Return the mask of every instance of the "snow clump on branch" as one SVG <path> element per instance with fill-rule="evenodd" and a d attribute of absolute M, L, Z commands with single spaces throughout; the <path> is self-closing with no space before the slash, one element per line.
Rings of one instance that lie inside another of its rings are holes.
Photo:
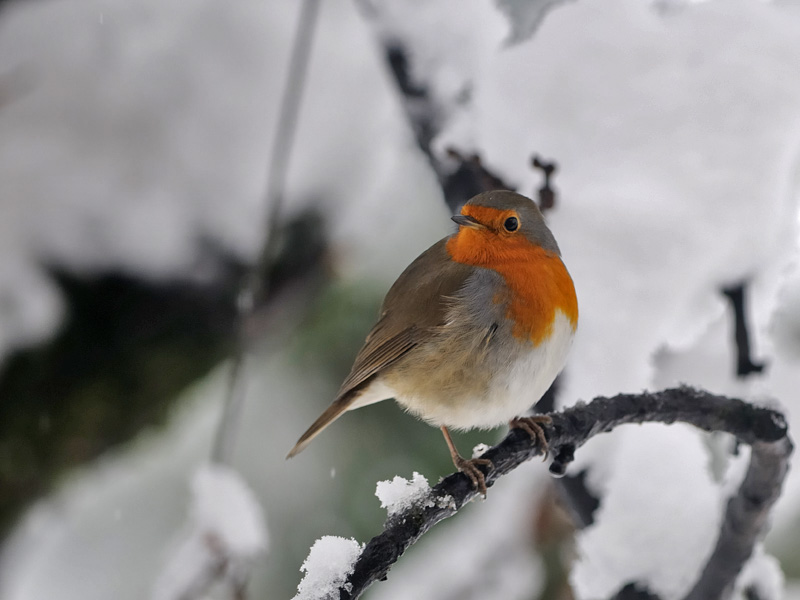
<path fill-rule="evenodd" d="M 355 562 L 363 549 L 363 545 L 352 538 L 348 539 L 337 536 L 324 536 L 315 542 L 300 569 L 306 573 L 298 586 L 298 591 L 292 600 L 316 600 L 322 598 L 339 598 L 339 588 L 345 585 L 348 576 L 352 573 Z"/>

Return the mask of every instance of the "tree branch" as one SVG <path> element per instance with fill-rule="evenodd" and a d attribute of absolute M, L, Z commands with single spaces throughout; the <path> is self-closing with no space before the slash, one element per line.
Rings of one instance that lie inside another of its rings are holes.
<path fill-rule="evenodd" d="M 284 185 L 295 134 L 319 9 L 320 0 L 304 0 L 301 5 L 288 68 L 286 86 L 282 96 L 278 114 L 278 123 L 267 170 L 267 186 L 265 201 L 268 213 L 266 232 L 259 255 L 247 276 L 240 294 L 238 306 L 236 347 L 232 362 L 221 419 L 216 432 L 211 454 L 211 461 L 222 464 L 230 464 L 241 419 L 245 396 L 243 372 L 249 341 L 246 337 L 246 326 L 255 309 L 264 302 L 270 291 L 269 271 L 274 268 L 277 248 L 278 219 L 283 205 Z"/>
<path fill-rule="evenodd" d="M 484 164 L 477 153 L 464 155 L 454 148 L 448 148 L 445 156 L 438 156 L 432 147 L 432 142 L 440 132 L 448 114 L 447 108 L 434 96 L 426 82 L 416 80 L 412 77 L 407 44 L 397 36 L 382 36 L 385 58 L 399 91 L 418 146 L 428 159 L 430 165 L 438 179 L 446 202 L 451 211 L 455 212 L 470 198 L 482 192 L 497 189 L 517 189 Z M 369 18 L 376 18 L 374 7 L 362 0 L 360 5 Z"/>
<path fill-rule="evenodd" d="M 745 297 L 746 287 L 745 283 L 741 282 L 737 284 L 723 288 L 722 292 L 729 300 L 733 309 L 734 327 L 734 339 L 737 350 L 737 364 L 736 373 L 739 378 L 744 378 L 753 373 L 761 373 L 766 365 L 762 362 L 752 362 L 745 303 Z"/>
<path fill-rule="evenodd" d="M 745 478 L 737 493 L 728 503 L 717 545 L 687 600 L 720 598 L 731 589 L 737 575 L 764 529 L 769 511 L 779 495 L 793 446 L 787 435 L 787 423 L 781 413 L 744 402 L 685 387 L 650 393 L 622 394 L 609 398 L 599 397 L 588 404 L 581 403 L 551 415 L 553 423 L 545 428 L 554 459 L 549 470 L 556 475 L 563 474 L 577 449 L 594 436 L 624 424 L 651 422 L 672 423 L 678 421 L 687 423 L 706 431 L 728 432 L 752 448 L 750 464 Z M 390 568 L 404 552 L 435 524 L 453 515 L 478 495 L 465 475 L 457 472 L 447 477 L 432 489 L 430 496 L 386 520 L 384 531 L 367 543 L 345 584 L 340 589 L 340 599 L 357 599 L 374 581 L 385 579 Z M 492 460 L 494 467 L 486 476 L 487 487 L 529 459 L 543 452 L 523 431 L 512 430 L 501 443 L 487 451 L 482 457 Z"/>

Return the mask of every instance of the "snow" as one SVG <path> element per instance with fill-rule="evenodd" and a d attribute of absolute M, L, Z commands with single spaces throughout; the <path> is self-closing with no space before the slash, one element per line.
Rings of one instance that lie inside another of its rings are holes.
<path fill-rule="evenodd" d="M 57 491 L 33 506 L 5 542 L 0 557 L 0 598 L 7 600 L 50 598 L 100 600 L 111 597 L 126 600 L 146 598 L 152 593 L 155 580 L 163 568 L 165 558 L 174 554 L 173 538 L 177 527 L 183 526 L 190 497 L 187 474 L 195 471 L 210 451 L 212 435 L 219 416 L 215 403 L 191 401 L 201 391 L 211 397 L 222 397 L 226 373 L 225 369 L 187 392 L 187 403 L 177 414 L 166 435 L 145 434 L 123 452 L 106 454 L 99 462 L 72 474 Z"/>
<path fill-rule="evenodd" d="M 663 599 L 684 597 L 698 576 L 702 562 L 699 558 L 709 555 L 716 541 L 716 524 L 720 519 L 720 505 L 717 487 L 703 459 L 704 447 L 693 429 L 685 425 L 648 424 L 629 428 L 617 450 L 613 472 L 606 484 L 607 491 L 596 514 L 596 522 L 579 536 L 577 546 L 578 561 L 574 566 L 572 582 L 578 598 L 611 597 L 629 581 L 646 582 L 649 589 Z"/>
<path fill-rule="evenodd" d="M 0 21 L 0 72 L 10 88 L 10 98 L 1 106 L 0 145 L 0 273 L 14 265 L 20 286 L 0 274 L 0 294 L 16 299 L 0 313 L 0 356 L 20 342 L 30 343 L 52 333 L 60 321 L 58 294 L 53 288 L 42 292 L 42 262 L 85 272 L 119 268 L 153 277 L 194 278 L 209 266 L 203 264 L 203 243 L 214 242 L 241 258 L 254 254 L 260 242 L 261 196 L 268 125 L 263 108 L 273 106 L 268 84 L 261 75 L 267 70 L 267 56 L 274 44 L 261 34 L 266 11 L 255 2 L 244 2 L 234 11 L 215 11 L 212 7 L 173 1 L 143 0 L 134 4 L 109 0 L 90 0 L 83 2 L 45 1 L 33 7 L 8 2 Z M 225 95 L 204 93 L 211 85 L 227 91 Z M 34 310 L 47 312 L 35 322 L 27 315 Z M 220 140 L 236 138 L 220 152 Z M 211 36 L 204 33 L 212 26 L 218 34 Z"/>
<path fill-rule="evenodd" d="M 562 402 L 683 383 L 756 400 L 776 396 L 784 407 L 795 401 L 798 378 L 796 284 L 784 274 L 797 257 L 800 154 L 800 82 L 792 75 L 800 62 L 800 8 L 795 4 L 772 4 L 743 0 L 698 3 L 584 0 L 560 5 L 547 14 L 530 41 L 506 48 L 504 28 L 477 6 L 459 15 L 455 32 L 441 31 L 452 11 L 450 6 L 392 2 L 379 16 L 381 36 L 406 41 L 417 85 L 427 86 L 442 115 L 443 130 L 432 145 L 442 161 L 452 146 L 464 154 L 479 152 L 483 163 L 524 192 L 540 186 L 540 175 L 528 166 L 533 152 L 557 159 L 559 205 L 547 216 L 577 287 L 581 313 L 578 333 L 559 395 Z M 737 473 L 717 481 L 711 467 L 725 471 L 729 444 L 704 443 L 702 434 L 682 426 L 626 428 L 593 440 L 578 452 L 574 471 L 589 467 L 588 484 L 603 497 L 597 524 L 578 537 L 581 556 L 571 575 L 580 598 L 606 597 L 634 577 L 671 599 L 689 587 L 714 542 L 721 512 Z M 740 281 L 747 282 L 753 356 L 770 360 L 767 372 L 742 383 L 733 376 L 732 320 L 719 288 Z M 792 473 L 783 503 L 793 507 L 783 519 L 797 523 L 800 479 Z M 731 461 L 740 475 L 744 463 L 738 459 Z M 474 40 L 465 50 L 458 37 Z"/>
<path fill-rule="evenodd" d="M 0 360 L 7 349 L 28 346 L 47 340 L 60 324 L 63 313 L 63 307 L 60 295 L 51 281 L 41 273 L 39 267 L 26 257 L 15 251 L 4 252 L 0 261 Z M 0 248 L 2 248 L 2 238 L 0 238 Z"/>
<path fill-rule="evenodd" d="M 578 288 L 582 317 L 570 364 L 582 376 L 569 378 L 561 398 L 584 398 L 647 386 L 653 373 L 649 358 L 660 345 L 686 347 L 724 307 L 716 289 L 723 283 L 747 278 L 782 253 L 793 226 L 797 200 L 780 195 L 778 186 L 800 138 L 797 88 L 787 90 L 786 81 L 800 59 L 800 51 L 793 50 L 799 22 L 752 2 L 708 3 L 667 18 L 656 15 L 641 1 L 606 2 L 590 1 L 564 5 L 549 16 L 531 42 L 494 55 L 494 64 L 482 73 L 472 109 L 464 111 L 464 122 L 478 124 L 468 133 L 490 165 L 524 189 L 534 188 L 539 178 L 525 163 L 533 149 L 558 158 L 562 166 L 556 181 L 563 201 L 549 219 Z M 455 120 L 436 143 L 442 147 L 467 145 Z M 559 94 L 535 93 L 535 89 L 559 90 Z M 613 43 L 622 35 L 626 44 Z"/>
<path fill-rule="evenodd" d="M 410 481 L 399 476 L 395 476 L 391 481 L 381 481 L 377 483 L 375 494 L 380 501 L 382 509 L 386 507 L 389 517 L 408 508 L 421 500 L 429 497 L 431 489 L 426 478 L 418 472 L 414 472 Z"/>
<path fill-rule="evenodd" d="M 195 474 L 192 487 L 193 495 L 192 517 L 202 529 L 212 533 L 228 548 L 235 554 L 254 555 L 265 550 L 267 545 L 266 530 L 260 505 L 243 479 L 231 468 L 220 465 L 206 465 Z"/>
<path fill-rule="evenodd" d="M 6 2 L 0 24 L 0 226 L 0 359 L 17 346 L 32 344 L 53 335 L 62 319 L 61 296 L 42 268 L 48 263 L 86 274 L 116 269 L 151 279 L 203 279 L 212 276 L 216 266 L 208 247 L 217 247 L 245 260 L 256 256 L 265 230 L 263 197 L 269 150 L 298 4 L 284 0 L 272 3 L 244 0 L 231 9 L 210 0 L 186 3 L 180 0 L 83 0 L 76 2 L 45 0 L 32 4 Z M 447 228 L 445 207 L 427 201 L 435 192 L 435 181 L 418 156 L 408 152 L 411 136 L 366 28 L 353 7 L 340 1 L 322 7 L 298 132 L 287 181 L 287 214 L 319 201 L 331 218 L 330 229 L 348 271 L 399 271 L 413 256 L 381 246 L 414 224 L 420 238 L 432 241 Z M 383 215 L 392 204 L 408 208 L 380 231 L 362 226 L 366 214 Z M 374 251 L 360 260 L 354 259 L 368 238 Z M 435 206 L 444 219 L 416 220 Z M 383 143 L 376 149 L 371 131 L 380 130 Z M 417 172 L 410 184 L 398 185 L 410 172 Z"/>
<path fill-rule="evenodd" d="M 193 529 L 185 524 L 194 498 L 192 475 L 202 469 L 209 457 L 228 379 L 227 363 L 191 388 L 176 403 L 178 408 L 165 428 L 146 432 L 131 444 L 78 471 L 68 478 L 57 492 L 36 504 L 22 519 L 0 552 L 0 599 L 5 600 L 36 600 L 43 598 L 94 600 L 138 600 L 151 597 L 169 562 L 174 560 Z M 301 469 L 274 448 L 290 448 L 297 435 L 313 417 L 310 405 L 305 414 L 287 412 L 282 419 L 275 419 L 275 405 L 263 400 L 274 397 L 296 406 L 313 397 L 320 398 L 335 391 L 326 386 L 318 373 L 301 372 L 281 354 L 259 362 L 259 369 L 252 369 L 248 389 L 254 400 L 246 406 L 235 466 L 269 512 L 270 548 L 282 548 L 254 561 L 249 592 L 255 597 L 290 597 L 296 588 L 294 574 L 320 529 L 330 529 L 341 523 L 317 505 L 317 500 L 331 494 L 328 465 L 310 463 Z M 199 551 L 198 558 L 208 557 L 204 548 L 189 546 Z M 363 497 L 367 499 L 371 490 L 365 488 Z"/>
<path fill-rule="evenodd" d="M 565 2 L 549 11 L 528 40 L 509 47 L 509 39 L 525 35 L 534 19 L 512 21 L 490 0 L 374 1 L 379 35 L 409 41 L 415 80 L 429 84 L 444 125 L 433 146 L 442 158 L 449 146 L 480 153 L 484 163 L 528 194 L 542 183 L 527 162 L 534 151 L 558 161 L 559 204 L 548 216 L 578 290 L 582 317 L 559 399 L 567 403 L 615 393 L 686 383 L 745 398 L 776 397 L 789 413 L 791 431 L 800 428 L 800 276 L 798 242 L 800 171 L 800 8 L 795 2 L 591 0 Z M 51 261 L 82 273 L 119 268 L 152 278 L 201 277 L 209 271 L 199 241 L 207 238 L 241 257 L 253 256 L 260 241 L 266 152 L 297 4 L 248 1 L 232 5 L 174 0 L 8 3 L 0 20 L 0 74 L 20 67 L 33 84 L 2 106 L 0 121 L 0 353 L 51 336 L 62 318 L 61 299 L 40 265 Z M 176 416 L 174 425 L 79 474 L 29 513 L 6 546 L 0 566 L 1 599 L 145 597 L 166 557 L 203 565 L 209 551 L 201 543 L 172 547 L 167 543 L 192 500 L 198 525 L 212 528 L 243 556 L 259 547 L 256 532 L 213 508 L 242 498 L 211 475 L 190 494 L 185 479 L 206 457 L 221 390 L 210 384 L 193 410 Z M 324 2 L 289 181 L 290 212 L 318 197 L 331 222 L 338 273 L 351 280 L 366 273 L 386 283 L 450 226 L 433 177 L 417 154 L 398 101 L 367 28 L 347 2 Z M 588 485 L 604 497 L 596 524 L 578 537 L 579 558 L 571 577 L 580 598 L 606 597 L 633 577 L 670 599 L 688 588 L 711 545 L 727 497 L 741 478 L 747 454 L 730 459 L 728 443 L 680 426 L 630 426 L 597 438 L 578 451 L 575 469 L 589 468 Z M 310 540 L 349 517 L 328 488 L 357 480 L 345 463 L 352 443 L 346 423 L 326 433 L 320 454 L 305 454 L 289 467 L 277 460 L 313 417 L 326 387 L 285 359 L 264 361 L 240 440 L 241 471 L 270 509 L 271 539 L 307 548 Z M 528 466 L 494 485 L 487 501 L 432 531 L 374 592 L 378 597 L 528 597 L 542 582 L 540 561 L 526 528 L 533 500 L 547 484 Z M 741 382 L 732 376 L 731 319 L 719 286 L 747 280 L 753 354 L 770 362 L 765 374 Z M 795 553 L 800 517 L 800 472 L 791 471 L 766 545 L 771 552 Z M 739 593 L 753 581 L 768 598 L 779 597 L 780 572 L 761 547 L 738 583 Z M 423 487 L 415 476 L 383 482 L 389 511 Z M 271 575 L 288 570 L 274 552 L 254 577 L 264 597 L 277 597 Z M 358 544 L 339 540 L 309 563 L 307 578 Z M 398 458 L 392 469 L 368 482 L 414 468 Z M 349 564 L 331 565 L 340 577 Z"/>
<path fill-rule="evenodd" d="M 417 504 L 427 507 L 437 506 L 454 508 L 454 501 L 451 495 L 432 497 L 431 489 L 426 478 L 417 472 L 413 472 L 411 481 L 396 475 L 392 480 L 379 481 L 376 486 L 375 496 L 379 499 L 382 508 L 386 508 L 389 518 Z"/>
<path fill-rule="evenodd" d="M 324 536 L 316 541 L 310 550 L 307 558 L 303 563 L 300 570 L 306 573 L 298 586 L 298 591 L 292 600 L 332 600 L 338 597 L 338 590 L 345 582 L 347 578 L 352 572 L 356 561 L 364 547 L 355 540 L 334 536 Z"/>
<path fill-rule="evenodd" d="M 260 244 L 261 197 L 268 128 L 264 115 L 275 102 L 263 77 L 274 42 L 263 38 L 261 24 L 269 14 L 255 2 L 244 2 L 236 11 L 216 11 L 210 3 L 193 4 L 144 0 L 133 5 L 109 0 L 96 0 L 79 3 L 45 2 L 32 11 L 18 3 L 9 7 L 0 24 L 0 40 L 4 69 L 19 68 L 31 78 L 31 86 L 4 107 L 0 164 L 5 164 L 4 197 L 24 195 L 28 204 L 4 203 L 3 238 L 27 252 L 75 267 L 102 268 L 117 264 L 158 276 L 184 274 L 197 258 L 198 232 L 241 255 L 251 255 Z M 225 96 L 203 92 L 213 85 L 227 90 Z M 236 139 L 221 153 L 215 140 Z M 57 168 L 64 178 L 35 176 Z M 154 28 L 151 19 L 166 14 L 171 18 Z M 236 206 L 216 201 L 221 192 Z M 98 28 L 97 14 L 103 12 L 105 24 Z M 205 33 L 212 25 L 217 34 L 211 37 Z M 41 43 L 25 43 L 35 36 Z M 38 210 L 41 219 L 30 218 Z"/>
<path fill-rule="evenodd" d="M 784 592 L 785 584 L 784 577 L 779 562 L 773 557 L 765 553 L 763 545 L 759 543 L 737 579 L 734 594 L 735 600 L 752 598 L 754 594 L 747 594 L 748 589 L 755 589 L 755 596 L 763 600 L 780 600 L 786 597 Z"/>
<path fill-rule="evenodd" d="M 193 476 L 189 530 L 181 544 L 168 561 L 155 587 L 152 600 L 176 600 L 193 596 L 213 584 L 230 580 L 232 586 L 247 581 L 252 564 L 267 548 L 267 533 L 260 504 L 242 478 L 231 468 L 216 464 L 202 466 Z"/>
<path fill-rule="evenodd" d="M 371 12 L 379 17 L 374 23 L 379 35 L 390 42 L 396 39 L 404 41 L 408 50 L 412 53 L 411 78 L 430 86 L 437 104 L 441 107 L 440 117 L 445 117 L 471 93 L 473 74 L 480 70 L 489 57 L 494 55 L 500 43 L 508 34 L 508 24 L 501 13 L 489 2 L 472 0 L 466 4 L 460 0 L 445 0 L 435 3 L 421 1 L 393 0 L 374 2 L 368 0 Z M 480 29 L 481 36 L 474 35 Z"/>
<path fill-rule="evenodd" d="M 491 488 L 487 501 L 463 508 L 457 516 L 442 523 L 426 535 L 424 541 L 413 546 L 393 568 L 389 579 L 369 591 L 375 600 L 438 600 L 442 598 L 459 598 L 465 600 L 482 600 L 488 598 L 502 598 L 506 600 L 525 600 L 538 596 L 535 592 L 543 588 L 545 575 L 541 556 L 536 552 L 533 523 L 537 520 L 536 513 L 551 491 L 551 479 L 542 465 L 530 463 L 506 475 Z"/>
<path fill-rule="evenodd" d="M 490 449 L 490 446 L 484 443 L 480 443 L 473 447 L 472 454 L 472 458 L 478 458 Z"/>

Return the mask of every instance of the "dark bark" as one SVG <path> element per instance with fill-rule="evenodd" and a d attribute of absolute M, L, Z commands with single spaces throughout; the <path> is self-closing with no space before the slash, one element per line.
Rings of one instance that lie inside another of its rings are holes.
<path fill-rule="evenodd" d="M 406 113 L 418 146 L 425 155 L 438 179 L 444 195 L 444 199 L 451 211 L 457 212 L 468 199 L 482 192 L 497 189 L 516 190 L 516 186 L 503 180 L 499 175 L 484 165 L 478 153 L 463 154 L 454 148 L 449 148 L 445 157 L 437 156 L 432 147 L 432 142 L 441 130 L 444 119 L 444 111 L 425 83 L 412 79 L 406 45 L 402 40 L 395 38 L 387 38 L 383 40 L 385 58 L 401 95 Z M 366 8 L 368 15 L 373 11 Z"/>
<path fill-rule="evenodd" d="M 539 209 L 544 213 L 555 206 L 557 196 L 555 188 L 552 185 L 552 178 L 558 170 L 558 165 L 554 162 L 548 162 L 541 159 L 538 155 L 533 155 L 531 162 L 532 166 L 542 172 L 544 176 L 544 181 L 542 186 L 537 191 Z"/>
<path fill-rule="evenodd" d="M 567 474 L 557 482 L 557 488 L 560 496 L 573 521 L 574 526 L 579 529 L 584 529 L 593 523 L 595 511 L 600 507 L 600 499 L 591 493 L 586 483 L 587 470 L 583 470 L 575 475 Z"/>
<path fill-rule="evenodd" d="M 614 596 L 612 600 L 659 600 L 657 596 L 651 593 L 646 587 L 636 583 L 628 583 Z"/>
<path fill-rule="evenodd" d="M 729 300 L 733 309 L 734 325 L 734 339 L 737 350 L 737 360 L 736 373 L 738 377 L 743 378 L 753 373 L 761 373 L 766 365 L 762 362 L 752 362 L 748 328 L 746 315 L 745 294 L 746 288 L 744 282 L 730 287 L 725 288 L 721 291 Z"/>
<path fill-rule="evenodd" d="M 578 448 L 592 437 L 624 424 L 655 422 L 670 424 L 677 421 L 688 423 L 705 431 L 727 432 L 753 449 L 747 474 L 737 493 L 728 503 L 717 545 L 694 588 L 687 598 L 721 599 L 730 590 L 737 575 L 764 530 L 769 510 L 779 495 L 792 449 L 784 416 L 777 411 L 755 406 L 741 400 L 723 397 L 686 387 L 650 393 L 617 395 L 611 398 L 600 397 L 587 404 L 581 403 L 557 413 L 551 413 L 552 424 L 545 428 L 554 460 L 549 470 L 556 475 L 563 474 Z M 342 599 L 358 598 L 374 581 L 385 579 L 390 568 L 404 552 L 435 524 L 453 515 L 477 495 L 466 476 L 455 472 L 435 486 L 428 497 L 387 520 L 384 531 L 368 542 L 339 594 Z M 491 487 L 495 481 L 524 462 L 542 453 L 536 442 L 520 430 L 512 430 L 503 441 L 482 455 L 492 461 L 494 468 L 486 474 L 486 485 Z"/>

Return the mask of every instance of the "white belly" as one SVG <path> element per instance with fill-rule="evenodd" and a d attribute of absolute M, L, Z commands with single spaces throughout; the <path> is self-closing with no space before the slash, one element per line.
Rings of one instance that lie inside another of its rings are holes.
<path fill-rule="evenodd" d="M 435 426 L 445 426 L 457 429 L 490 428 L 505 424 L 510 420 L 527 412 L 543 395 L 564 366 L 574 334 L 573 325 L 562 312 L 558 311 L 554 322 L 552 335 L 540 345 L 518 353 L 512 363 L 492 374 L 488 388 L 485 392 L 465 390 L 454 398 L 451 390 L 446 397 L 436 398 L 429 395 L 419 396 L 400 395 L 383 382 L 377 381 L 359 398 L 354 408 L 393 396 L 403 407 Z"/>
<path fill-rule="evenodd" d="M 504 373 L 499 373 L 493 378 L 488 396 L 483 398 L 470 398 L 457 407 L 453 415 L 441 415 L 442 424 L 461 429 L 496 427 L 528 412 L 535 403 L 542 397 L 564 366 L 574 335 L 574 330 L 568 318 L 560 310 L 556 315 L 552 336 L 545 341 L 522 356 Z"/>

